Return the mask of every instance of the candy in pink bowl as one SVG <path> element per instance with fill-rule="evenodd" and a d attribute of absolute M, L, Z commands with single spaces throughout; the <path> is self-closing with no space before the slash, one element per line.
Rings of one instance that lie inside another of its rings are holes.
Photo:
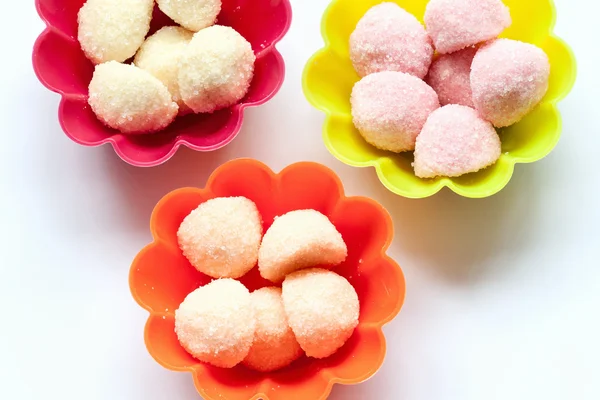
<path fill-rule="evenodd" d="M 258 106 L 268 101 L 278 92 L 284 80 L 285 68 L 283 59 L 275 47 L 289 29 L 292 16 L 289 0 L 223 0 L 223 6 L 217 22 L 235 29 L 250 42 L 257 58 L 254 77 L 247 95 L 237 105 L 209 114 L 195 114 L 178 117 L 174 123 L 160 133 L 145 135 L 126 135 L 105 126 L 97 119 L 87 103 L 89 85 L 95 67 L 85 56 L 77 40 L 77 13 L 86 0 L 35 0 L 37 11 L 47 26 L 34 45 L 33 54 L 33 68 L 40 82 L 50 90 L 62 95 L 58 113 L 61 126 L 67 136 L 77 143 L 86 146 L 97 146 L 108 143 L 112 145 L 118 155 L 129 164 L 142 167 L 150 167 L 164 163 L 173 156 L 181 144 L 197 151 L 212 151 L 223 147 L 232 141 L 241 129 L 244 109 L 250 106 Z M 165 25 L 177 25 L 155 7 L 150 35 Z"/>

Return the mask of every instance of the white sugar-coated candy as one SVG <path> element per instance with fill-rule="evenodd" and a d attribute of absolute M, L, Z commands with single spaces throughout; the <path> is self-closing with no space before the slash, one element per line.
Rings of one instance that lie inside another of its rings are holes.
<path fill-rule="evenodd" d="M 300 357 L 303 353 L 288 323 L 287 316 L 285 312 L 281 295 L 281 289 L 276 287 L 266 287 L 251 293 L 251 301 L 256 320 L 256 328 L 253 345 L 243 363 L 249 368 L 259 371 L 266 372 L 284 368 Z"/>
<path fill-rule="evenodd" d="M 175 316 L 175 331 L 179 341 L 186 351 L 199 360 L 223 368 L 231 368 L 240 363 L 247 355 L 252 345 L 256 324 L 249 291 L 238 281 L 231 279 L 219 279 L 199 288 L 187 296 L 176 311 Z"/>
<path fill-rule="evenodd" d="M 181 96 L 186 104 L 197 113 L 210 113 L 234 105 L 244 97 L 248 91 L 254 72 L 254 64 L 256 59 L 249 42 L 233 29 L 229 27 L 216 25 L 197 32 L 188 46 L 181 60 L 179 75 L 179 84 Z"/>
<path fill-rule="evenodd" d="M 222 4 L 221 0 L 156 0 L 159 7 L 164 13 L 176 22 L 186 28 L 193 31 L 198 31 L 212 25 L 216 22 L 217 17 L 221 10 Z"/>
<path fill-rule="evenodd" d="M 287 274 L 303 268 L 318 266 L 333 266 L 339 264 L 347 258 L 347 248 L 341 235 L 326 216 L 315 210 L 296 210 L 283 215 L 277 218 L 265 234 L 259 252 L 258 264 L 261 276 L 273 282 L 281 282 Z"/>
<path fill-rule="evenodd" d="M 78 12 L 78 40 L 85 54 L 93 63 L 98 64 L 110 61 L 122 62 L 134 56 L 137 51 L 142 44 L 149 30 L 154 4 L 154 0 L 88 0 Z"/>
<path fill-rule="evenodd" d="M 184 255 L 197 270 L 213 278 L 240 278 L 256 265 L 262 234 L 261 217 L 255 204 L 249 199 L 242 197 L 228 197 L 211 199 L 201 204 L 185 218 L 181 224 L 177 233 L 179 245 Z"/>
<path fill-rule="evenodd" d="M 341 348 L 352 335 L 358 323 L 360 305 L 358 296 L 353 286 L 343 277 L 331 271 L 320 269 L 307 269 L 288 275 L 282 285 L 282 296 L 289 323 L 300 345 L 309 357 L 322 358 L 328 357 Z"/>
<path fill-rule="evenodd" d="M 178 113 L 178 108 L 167 88 L 162 82 L 149 73 L 133 65 L 122 64 L 115 61 L 111 61 L 96 66 L 89 88 L 89 105 L 98 118 L 106 125 L 123 133 L 134 134 L 150 133 L 162 130 L 172 122 Z"/>
<path fill-rule="evenodd" d="M 136 55 L 134 62 L 135 65 L 149 72 L 160 80 L 166 85 L 173 97 L 173 101 L 177 101 L 181 114 L 189 110 L 181 98 L 178 81 L 179 65 L 179 61 L 192 38 L 193 33 L 181 27 L 168 26 L 161 29 L 147 39 L 141 47 Z"/>

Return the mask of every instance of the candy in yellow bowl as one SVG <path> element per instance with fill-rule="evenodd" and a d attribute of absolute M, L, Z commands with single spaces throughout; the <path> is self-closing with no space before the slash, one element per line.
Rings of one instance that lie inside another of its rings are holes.
<path fill-rule="evenodd" d="M 322 135 L 329 151 L 342 162 L 355 167 L 374 167 L 381 182 L 391 191 L 402 196 L 412 198 L 423 198 L 433 195 L 445 187 L 465 197 L 482 198 L 495 194 L 507 185 L 517 163 L 530 163 L 540 160 L 550 153 L 559 141 L 562 128 L 561 117 L 556 104 L 570 92 L 575 81 L 576 73 L 576 64 L 574 56 L 567 44 L 553 34 L 556 12 L 552 0 L 503 0 L 510 11 L 513 24 L 500 36 L 533 44 L 543 49 L 549 57 L 551 68 L 548 91 L 538 106 L 521 121 L 509 127 L 498 130 L 502 144 L 502 155 L 494 165 L 483 170 L 456 178 L 421 179 L 416 176 L 412 167 L 413 153 L 409 152 L 397 154 L 376 149 L 365 141 L 353 124 L 351 112 L 350 98 L 353 86 L 360 79 L 353 67 L 349 54 L 349 38 L 361 18 L 369 9 L 386 0 L 333 0 L 323 16 L 321 31 L 326 45 L 309 60 L 304 70 L 303 83 L 304 93 L 311 104 L 327 114 Z M 428 0 L 391 0 L 422 21 Z"/>

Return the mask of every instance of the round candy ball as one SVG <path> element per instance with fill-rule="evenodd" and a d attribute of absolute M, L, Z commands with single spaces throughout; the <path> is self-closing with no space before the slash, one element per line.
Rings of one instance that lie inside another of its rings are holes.
<path fill-rule="evenodd" d="M 473 107 L 473 104 L 470 79 L 471 65 L 477 49 L 472 47 L 454 53 L 441 55 L 434 60 L 425 81 L 428 84 L 437 92 L 441 106 L 455 104 Z"/>
<path fill-rule="evenodd" d="M 240 278 L 256 265 L 262 236 L 262 226 L 261 217 L 254 203 L 249 199 L 242 197 L 231 197 L 229 198 L 217 198 L 209 200 L 201 204 L 184 219 L 179 228 L 177 234 L 179 245 L 184 255 L 197 270 L 213 278 Z"/>
<path fill-rule="evenodd" d="M 172 26 L 168 26 L 161 29 L 147 39 L 143 44 L 136 55 L 133 63 L 140 68 L 149 72 L 163 82 L 167 87 L 172 95 L 174 101 L 178 103 L 180 114 L 190 111 L 181 98 L 178 81 L 179 65 L 179 61 L 192 38 L 193 33 L 183 28 Z"/>
<path fill-rule="evenodd" d="M 217 17 L 221 10 L 222 4 L 221 0 L 156 0 L 157 4 L 162 12 L 179 24 L 184 27 L 195 32 L 215 24 Z"/>
<path fill-rule="evenodd" d="M 415 141 L 430 113 L 439 107 L 438 97 L 434 90 L 421 80 L 409 74 L 388 71 L 370 74 L 355 84 L 351 96 L 351 102 L 353 122 L 357 129 L 367 142 L 380 149 L 395 152 L 414 151 Z"/>
<path fill-rule="evenodd" d="M 175 332 L 182 347 L 196 359 L 218 367 L 231 368 L 240 363 L 247 355 L 252 345 L 256 324 L 249 292 L 240 282 L 230 279 L 219 279 L 199 288 L 188 295 L 175 312 Z"/>
<path fill-rule="evenodd" d="M 280 288 L 272 287 L 266 287 L 251 293 L 251 301 L 256 320 L 256 327 L 253 344 L 247 356 L 243 362 L 248 368 L 263 372 L 273 371 L 287 366 L 300 357 L 303 353 L 288 323 L 287 316 L 285 312 Z"/>
<path fill-rule="evenodd" d="M 87 58 L 95 64 L 99 64 L 111 61 L 123 62 L 133 56 L 142 44 L 149 30 L 154 4 L 154 0 L 87 0 L 78 13 L 78 40 Z"/>
<path fill-rule="evenodd" d="M 474 105 L 481 115 L 497 127 L 504 127 L 509 126 L 519 121 L 536 107 L 545 95 L 549 87 L 550 65 L 549 60 L 545 52 L 534 45 L 513 40 L 505 39 L 498 39 L 482 47 L 477 53 L 473 61 L 470 79 L 473 96 Z"/>
<path fill-rule="evenodd" d="M 505 29 L 510 26 L 512 22 L 509 10 L 501 0 L 431 0 L 427 5 L 424 18 L 428 34 L 432 39 L 437 52 L 443 54 L 457 51 L 497 37 Z"/>
<path fill-rule="evenodd" d="M 260 247 L 258 259 L 259 270 L 262 277 L 273 282 L 278 283 L 282 281 L 286 275 L 300 269 L 319 265 L 326 266 L 331 266 L 339 264 L 347 258 L 347 248 L 341 235 L 326 216 L 315 210 L 296 210 L 276 218 L 265 234 Z"/>
<path fill-rule="evenodd" d="M 395 71 L 404 72 L 422 78 L 426 75 L 433 56 L 433 48 L 430 39 L 421 23 L 412 15 L 394 3 L 385 2 L 373 7 L 368 11 L 358 23 L 350 38 L 350 56 L 355 69 L 361 77 L 377 72 L 386 71 Z"/>
<path fill-rule="evenodd" d="M 215 25 L 197 32 L 192 39 L 184 55 L 181 59 L 179 74 L 179 86 L 181 95 L 185 103 L 196 113 L 210 113 L 233 105 L 240 101 L 248 92 L 254 71 L 255 56 L 249 42 L 233 29 L 229 27 Z"/>
<path fill-rule="evenodd" d="M 357 293 L 351 284 L 343 277 L 331 271 L 320 269 L 307 269 L 288 275 L 283 283 L 282 290 L 282 296 L 286 313 L 291 327 L 300 345 L 308 356 L 316 358 L 325 358 L 330 356 L 343 346 L 353 333 L 358 324 L 359 310 L 359 301 Z"/>
<path fill-rule="evenodd" d="M 162 130 L 172 122 L 178 113 L 178 107 L 165 85 L 149 73 L 133 65 L 122 64 L 115 61 L 111 61 L 96 66 L 92 79 L 89 85 L 89 94 L 88 103 L 99 120 L 109 127 L 127 134 L 138 134 L 151 133 Z"/>
<path fill-rule="evenodd" d="M 433 112 L 428 119 L 417 139 L 414 157 L 414 167 L 416 176 L 423 178 L 434 178 L 439 176 L 456 177 L 481 170 L 495 163 L 501 155 L 501 142 L 493 126 L 478 115 L 477 111 L 471 108 L 459 105 L 447 105 Z"/>

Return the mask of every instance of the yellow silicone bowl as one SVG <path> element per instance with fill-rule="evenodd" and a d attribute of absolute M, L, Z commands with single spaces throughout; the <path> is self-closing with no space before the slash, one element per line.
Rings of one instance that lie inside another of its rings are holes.
<path fill-rule="evenodd" d="M 502 142 L 502 156 L 495 165 L 484 170 L 457 178 L 421 179 L 415 176 L 411 164 L 413 160 L 413 153 L 396 154 L 379 150 L 365 142 L 353 125 L 351 116 L 350 95 L 354 84 L 360 79 L 354 70 L 349 57 L 349 37 L 361 17 L 373 6 L 384 0 L 334 0 L 325 12 L 322 22 L 322 34 L 326 45 L 308 61 L 304 71 L 303 80 L 304 93 L 311 104 L 326 113 L 323 135 L 328 150 L 341 161 L 355 167 L 375 167 L 379 179 L 391 191 L 407 198 L 426 198 L 446 187 L 465 197 L 480 198 L 491 196 L 506 186 L 512 175 L 516 163 L 530 163 L 540 160 L 550 153 L 556 145 L 561 135 L 561 118 L 556 104 L 567 95 L 575 82 L 576 64 L 574 56 L 567 44 L 553 34 L 556 12 L 552 0 L 503 0 L 510 9 L 513 23 L 501 36 L 534 44 L 542 48 L 549 56 L 551 65 L 550 88 L 540 105 L 519 123 L 499 131 Z M 388 0 L 396 3 L 422 21 L 428 0 Z"/>

